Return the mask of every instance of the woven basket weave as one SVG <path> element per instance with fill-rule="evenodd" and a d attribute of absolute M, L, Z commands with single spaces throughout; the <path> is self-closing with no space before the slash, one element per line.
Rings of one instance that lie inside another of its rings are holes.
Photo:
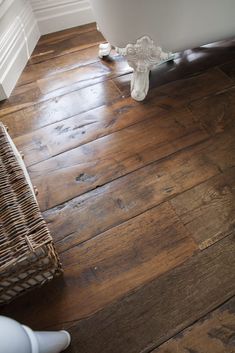
<path fill-rule="evenodd" d="M 61 272 L 61 266 L 53 244 L 52 238 L 40 212 L 31 183 L 21 158 L 17 150 L 5 129 L 0 122 L 0 304 L 8 302 L 32 288 L 48 281 Z"/>

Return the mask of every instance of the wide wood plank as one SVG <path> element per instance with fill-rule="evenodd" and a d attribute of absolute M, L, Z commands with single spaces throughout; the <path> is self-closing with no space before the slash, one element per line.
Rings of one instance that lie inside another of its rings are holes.
<path fill-rule="evenodd" d="M 169 155 L 181 149 L 204 140 L 209 136 L 203 132 L 199 130 L 193 122 L 192 118 L 187 110 L 172 113 L 143 121 L 143 123 L 135 124 L 125 129 L 84 145 L 32 166 L 28 168 L 33 181 L 39 190 L 39 198 L 40 205 L 43 210 L 50 208 L 113 180 Z M 57 188 L 64 189 L 59 195 L 56 191 Z M 63 133 L 64 127 L 61 127 L 57 133 Z"/>
<path fill-rule="evenodd" d="M 213 162 L 218 166 L 221 171 L 223 171 L 228 168 L 235 166 L 235 138 L 234 140 L 235 129 L 233 128 L 232 128 L 225 132 L 227 133 L 219 134 L 215 135 L 211 140 L 211 142 L 208 148 L 205 152 L 205 160 L 207 159 L 213 163 Z"/>
<path fill-rule="evenodd" d="M 235 224 L 235 168 L 226 169 L 225 173 L 215 177 L 196 187 L 177 196 L 170 201 L 176 212 L 192 235 L 199 246 L 200 250 L 206 248 L 227 235 L 233 231 Z"/>
<path fill-rule="evenodd" d="M 174 353 L 178 352 L 183 353 L 235 353 L 234 339 L 235 327 L 235 299 L 234 296 L 231 300 L 203 318 L 168 341 L 152 352 L 153 353 Z"/>
<path fill-rule="evenodd" d="M 36 80 L 45 78 L 57 73 L 65 72 L 65 71 L 100 61 L 98 57 L 98 52 L 97 45 L 92 46 L 92 47 L 82 50 L 77 51 L 68 55 L 65 55 L 57 57 L 52 60 L 48 60 L 37 63 L 33 65 L 29 63 L 28 64 L 23 71 L 20 77 L 18 82 L 17 87 L 33 82 Z M 16 94 L 17 90 L 14 90 L 13 94 Z"/>
<path fill-rule="evenodd" d="M 78 34 L 74 33 L 74 35 L 70 36 L 62 36 L 58 38 L 54 41 L 44 41 L 38 45 L 35 48 L 30 59 L 30 63 L 33 64 L 40 62 L 60 56 L 72 53 L 79 50 L 85 49 L 98 44 L 104 41 L 102 34 L 96 30 L 91 31 L 85 31 Z"/>
<path fill-rule="evenodd" d="M 195 118 L 200 124 L 209 134 L 213 135 L 230 129 L 235 127 L 235 90 L 235 86 L 229 89 L 204 98 L 190 103 L 189 107 L 193 114 Z"/>
<path fill-rule="evenodd" d="M 51 124 L 68 118 L 75 115 L 94 108 L 114 101 L 120 97 L 120 92 L 111 81 L 107 81 L 91 86 L 59 96 L 44 102 L 37 103 L 19 112 L 10 114 L 4 115 L 4 109 L 0 111 L 0 116 L 2 111 L 1 121 L 9 127 L 10 132 L 13 137 L 21 135 Z"/>
<path fill-rule="evenodd" d="M 235 186 L 234 63 L 235 45 L 233 40 L 215 43 L 177 54 L 174 61 L 157 66 L 151 73 L 149 94 L 144 102 L 134 102 L 130 96 L 130 70 L 125 59 L 113 52 L 104 60 L 98 59 L 98 44 L 104 39 L 93 23 L 42 37 L 10 98 L 0 104 L 0 118 L 6 124 L 19 149 L 23 151 L 33 182 L 39 189 L 38 199 L 47 221 L 63 264 L 64 275 L 45 286 L 30 293 L 1 309 L 1 314 L 10 316 L 39 330 L 68 328 L 72 335 L 72 344 L 68 352 L 99 353 L 149 353 L 157 349 L 173 353 L 177 351 L 184 353 L 232 353 L 234 328 L 232 324 L 231 306 L 216 311 L 217 321 L 211 316 L 204 317 L 235 295 L 235 236 L 234 232 L 235 218 Z M 172 341 L 162 344 L 177 334 Z M 181 331 L 193 323 L 189 330 Z M 205 321 L 198 322 L 203 316 Z"/>
<path fill-rule="evenodd" d="M 152 101 L 152 104 L 141 105 L 129 97 L 127 98 L 118 100 L 107 105 L 103 105 L 80 114 L 75 115 L 67 119 L 33 131 L 30 133 L 16 137 L 14 141 L 19 149 L 24 151 L 25 162 L 28 166 L 52 157 L 112 133 L 123 129 L 136 123 L 141 122 L 151 117 L 155 117 L 157 119 L 159 115 L 166 113 L 166 110 L 158 106 L 156 102 Z M 178 115 L 181 113 L 177 112 L 174 114 Z M 44 147 L 39 149 L 39 145 Z"/>
<path fill-rule="evenodd" d="M 221 71 L 217 69 L 212 69 L 205 73 L 193 77 L 172 82 L 166 85 L 160 86 L 153 90 L 153 94 L 150 93 L 144 103 L 138 103 L 141 104 L 149 104 L 151 100 L 157 101 L 159 106 L 168 109 L 178 107 L 190 102 L 190 101 L 219 91 L 231 86 L 233 81 Z M 71 92 L 71 95 L 77 89 L 81 88 L 83 83 L 82 84 L 79 80 L 78 83 L 66 86 L 43 95 L 37 83 L 35 83 L 16 88 L 16 90 L 19 90 L 19 94 L 15 94 L 8 100 L 0 103 L 0 117 L 6 119 L 5 115 L 8 114 L 8 118 L 9 122 L 15 119 L 15 112 L 24 108 L 25 113 L 31 118 L 30 112 L 33 108 L 40 115 L 41 106 L 48 105 L 48 111 L 51 107 L 50 102 L 58 99 L 62 96 Z M 116 85 L 116 78 L 114 81 L 117 91 L 122 91 L 121 85 Z M 128 93 L 125 95 L 129 96 L 130 91 L 129 88 L 130 78 L 128 78 Z M 103 90 L 104 91 L 108 92 L 108 84 L 106 89 L 105 82 Z M 99 81 L 105 80 L 102 77 L 97 79 Z M 92 86 L 95 82 L 88 81 Z M 31 131 L 25 130 L 21 134 Z M 123 75 L 122 77 L 128 77 L 128 75 Z M 115 60 L 113 64 L 115 67 Z"/>
<path fill-rule="evenodd" d="M 41 36 L 37 44 L 37 47 L 48 43 L 57 43 L 58 46 L 58 41 L 62 39 L 68 39 L 72 37 L 80 35 L 82 33 L 88 32 L 92 31 L 97 30 L 97 26 L 95 22 L 91 23 L 66 29 L 60 31 L 54 32 L 44 35 Z"/>
<path fill-rule="evenodd" d="M 64 71 L 65 72 L 55 74 L 47 78 L 43 78 L 38 80 L 38 85 L 42 93 L 46 94 L 55 90 L 57 90 L 66 86 L 76 84 L 77 89 L 88 86 L 95 83 L 121 75 L 123 75 L 132 71 L 128 65 L 120 56 L 118 60 L 117 58 L 114 62 L 109 63 L 98 61 L 98 62 Z"/>
<path fill-rule="evenodd" d="M 181 74 L 177 80 L 172 80 L 172 77 L 167 75 L 171 75 L 171 70 L 169 70 L 169 64 L 165 63 L 164 67 L 158 66 L 156 68 L 152 73 L 150 81 L 151 87 L 147 97 L 146 98 L 146 102 L 153 97 L 154 97 L 164 104 L 165 94 L 172 99 L 175 105 L 198 99 L 227 88 L 233 85 L 233 81 L 223 72 L 217 68 L 212 68 L 202 73 L 196 73 L 193 71 L 189 77 L 185 77 Z M 130 93 L 130 82 L 131 74 L 115 78 L 114 81 L 122 93 L 127 97 Z M 162 70 L 164 74 L 160 75 Z M 163 80 L 164 84 L 161 84 Z"/>
<path fill-rule="evenodd" d="M 54 132 L 53 127 L 36 132 L 31 135 L 25 136 L 25 143 L 29 149 L 36 150 L 40 139 L 40 145 L 44 145 L 44 149 L 38 149 L 38 153 L 35 158 L 40 158 L 44 151 L 47 159 L 49 155 L 48 149 L 50 151 L 54 148 L 59 148 L 59 151 L 56 151 L 55 154 L 60 153 L 64 150 L 66 150 L 66 147 L 61 150 L 61 144 L 57 140 L 58 134 L 53 134 L 51 137 L 51 132 Z M 146 117 L 149 113 L 149 110 L 153 111 L 155 108 L 157 112 L 163 110 L 168 110 L 173 108 L 177 101 L 171 100 L 164 94 L 162 97 L 156 100 L 154 96 L 146 102 L 141 104 L 136 103 L 135 108 L 139 107 L 139 111 L 144 113 L 144 110 L 146 110 Z M 80 116 L 74 116 L 71 121 L 65 124 L 65 131 L 70 133 L 70 122 L 78 121 L 79 126 L 84 124 L 82 120 L 80 124 Z M 10 125 L 17 118 L 18 114 L 14 114 L 4 117 L 4 122 L 7 124 L 9 120 Z M 127 110 L 126 105 L 130 105 L 129 109 L 131 115 L 131 108 L 132 106 L 131 99 L 118 102 L 121 107 L 124 103 Z M 65 140 L 68 144 L 68 140 L 69 135 L 64 133 L 59 135 L 63 140 L 63 146 L 66 146 Z M 80 144 L 80 138 L 79 133 L 77 139 L 74 138 L 74 132 L 72 132 L 72 148 L 78 140 L 77 144 Z M 15 141 L 19 143 L 19 148 L 24 150 L 24 136 L 22 136 L 19 142 Z M 45 140 L 48 134 L 49 131 L 50 138 L 49 139 L 51 142 L 49 147 L 46 146 L 48 142 Z M 21 123 L 22 127 L 22 113 L 19 112 Z M 138 115 L 134 109 L 133 113 L 138 117 Z M 31 146 L 31 145 L 35 139 L 35 146 Z M 55 143 L 53 143 L 54 140 L 53 135 L 56 137 Z M 25 152 L 27 162 L 27 149 Z M 115 110 L 112 114 L 116 115 Z M 83 140 L 84 136 L 82 136 L 81 143 Z M 44 141 L 41 141 L 43 136 Z M 182 99 L 185 98 L 183 94 Z M 127 101 L 130 103 L 125 103 Z M 57 127 L 55 125 L 55 130 Z M 71 138 L 69 140 L 71 143 Z M 34 161 L 37 162 L 37 159 Z M 163 103 L 162 98 L 164 101 Z"/>
<path fill-rule="evenodd" d="M 55 282 L 51 293 L 54 299 L 50 301 L 50 312 L 47 308 L 48 298 L 40 292 L 35 299 L 36 292 L 28 297 L 27 302 L 30 308 L 36 299 L 37 305 L 34 310 L 27 310 L 27 319 L 31 321 L 31 325 L 53 325 L 70 320 L 84 318 L 103 308 L 108 304 L 127 294 L 132 290 L 176 267 L 192 255 L 197 249 L 196 245 L 170 206 L 166 203 L 147 212 L 111 230 L 101 234 L 97 237 L 61 255 L 64 269 L 64 290 L 60 291 L 61 282 Z M 38 322 L 36 313 L 39 309 L 42 321 Z"/>
<path fill-rule="evenodd" d="M 149 352 L 166 340 L 212 310 L 235 294 L 235 239 L 234 234 L 193 257 L 180 266 L 160 277 L 126 297 L 84 320 L 79 321 L 69 330 L 74 338 L 73 343 L 68 352 L 94 353 L 94 348 L 96 353 L 127 353 Z"/>
<path fill-rule="evenodd" d="M 207 137 L 199 131 L 176 139 L 173 144 L 170 142 L 161 142 L 156 143 L 161 136 L 156 133 L 156 137 L 149 139 L 145 142 L 141 128 L 140 135 L 140 140 L 143 141 L 144 148 L 139 151 L 137 148 L 143 146 L 135 140 L 132 147 L 137 146 L 135 150 L 131 151 L 129 147 L 130 135 L 129 131 L 121 130 L 116 136 L 123 134 L 126 139 L 126 149 L 122 139 L 120 145 L 124 153 L 119 152 L 118 145 L 119 139 L 114 137 L 114 142 L 112 145 L 112 135 L 107 138 L 107 143 L 102 139 L 73 150 L 67 154 L 67 158 L 62 155 L 36 165 L 29 167 L 30 174 L 34 183 L 38 186 L 40 192 L 38 198 L 41 208 L 45 210 L 62 203 L 108 182 L 155 161 L 159 160 L 185 148 L 201 141 Z M 210 139 L 199 147 L 197 151 L 201 150 L 199 159 L 201 159 L 205 165 L 215 165 L 220 170 L 224 170 L 235 165 L 235 149 L 234 130 L 230 132 L 214 138 Z M 115 159 L 111 156 L 116 147 L 118 151 L 115 155 Z M 131 130 L 138 131 L 138 125 L 129 128 Z M 56 191 L 57 186 L 62 190 L 59 194 Z M 95 145 L 96 154 L 94 152 L 93 145 Z M 131 175 L 126 178 L 131 180 Z M 164 123 L 166 122 L 165 117 L 163 117 Z M 147 127 L 147 123 L 143 124 Z M 169 129 L 168 133 L 172 133 Z M 57 183 L 53 182 L 57 179 Z"/>
<path fill-rule="evenodd" d="M 220 69 L 229 77 L 235 82 L 235 60 L 233 60 L 229 62 L 220 66 Z M 234 41 L 234 48 L 235 46 L 235 39 Z"/>
<path fill-rule="evenodd" d="M 205 152 L 205 145 L 201 144 L 176 154 L 169 158 L 160 162 L 156 162 L 149 165 L 90 192 L 75 198 L 66 203 L 62 203 L 56 207 L 45 212 L 44 214 L 56 242 L 61 241 L 57 244 L 60 251 L 67 249 L 83 241 L 93 237 L 101 232 L 117 225 L 141 213 L 206 180 L 220 172 L 217 166 L 204 158 Z M 46 197 L 39 201 L 47 208 L 52 200 Z M 67 188 L 60 188 L 57 194 L 62 199 L 67 192 Z"/>
<path fill-rule="evenodd" d="M 90 87 L 96 84 L 131 71 L 126 62 L 120 59 L 120 56 L 118 60 L 112 61 L 107 61 L 103 63 L 100 61 L 75 68 L 52 74 L 50 74 L 48 78 L 43 78 L 28 84 L 21 86 L 17 86 L 9 99 L 0 103 L 1 108 L 0 113 L 0 117 L 14 112 L 15 113 L 8 117 L 11 121 L 17 111 L 30 107 L 35 108 L 36 104 L 40 105 L 44 102 L 50 103 L 52 101 L 63 95 L 68 94 L 86 87 Z M 116 90 L 120 93 L 117 87 L 115 87 L 114 83 L 109 83 L 114 86 Z M 28 112 L 27 108 L 26 113 Z"/>

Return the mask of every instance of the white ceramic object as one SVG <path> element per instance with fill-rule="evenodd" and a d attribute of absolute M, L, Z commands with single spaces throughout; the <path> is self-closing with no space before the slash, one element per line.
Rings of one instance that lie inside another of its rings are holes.
<path fill-rule="evenodd" d="M 66 349 L 69 345 L 71 340 L 69 333 L 66 331 L 50 331 L 46 332 L 32 331 L 29 327 L 22 325 L 16 321 L 7 317 L 0 316 L 0 353 L 57 353 L 61 352 Z"/>
<path fill-rule="evenodd" d="M 106 48 L 116 47 L 118 52 L 127 56 L 128 63 L 134 69 L 134 76 L 131 83 L 132 98 L 142 100 L 146 96 L 148 89 L 148 74 L 153 65 L 157 64 L 165 60 L 165 54 L 169 56 L 171 52 L 177 52 L 207 44 L 217 41 L 231 38 L 235 36 L 235 0 L 146 0 L 90 0 L 99 28 L 110 45 L 106 45 L 105 49 L 101 46 L 100 53 L 100 57 L 107 55 L 111 52 Z"/>
<path fill-rule="evenodd" d="M 166 53 L 159 47 L 155 46 L 154 42 L 147 35 L 137 40 L 136 44 L 129 44 L 124 48 L 116 48 L 117 52 L 122 55 L 127 57 L 128 64 L 134 69 L 133 75 L 131 81 L 131 94 L 132 98 L 138 101 L 142 101 L 146 96 L 149 89 L 149 73 L 153 66 L 160 63 L 173 59 L 172 53 Z"/>

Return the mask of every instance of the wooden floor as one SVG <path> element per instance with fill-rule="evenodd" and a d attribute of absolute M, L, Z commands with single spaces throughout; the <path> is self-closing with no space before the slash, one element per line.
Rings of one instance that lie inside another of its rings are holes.
<path fill-rule="evenodd" d="M 129 86 L 131 71 L 124 59 L 113 52 L 111 58 L 101 61 L 97 56 L 97 45 L 104 40 L 93 24 L 44 36 L 40 40 L 11 97 L 0 105 L 0 118 L 7 126 L 19 150 L 23 151 L 30 174 L 39 191 L 38 200 L 52 234 L 64 268 L 64 276 L 2 308 L 1 312 L 37 329 L 53 329 L 66 328 L 71 332 L 73 340 L 68 352 L 80 353 L 235 353 L 235 222 L 235 41 L 222 42 L 178 54 L 174 63 L 162 64 L 151 73 L 151 88 L 147 99 L 142 104 L 130 99 Z"/>

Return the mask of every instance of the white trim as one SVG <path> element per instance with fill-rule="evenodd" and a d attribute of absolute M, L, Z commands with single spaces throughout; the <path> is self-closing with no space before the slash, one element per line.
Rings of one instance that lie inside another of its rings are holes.
<path fill-rule="evenodd" d="M 6 99 L 7 97 L 5 92 L 0 82 L 0 101 Z"/>
<path fill-rule="evenodd" d="M 0 35 L 0 100 L 5 99 L 10 96 L 11 93 L 31 54 L 40 36 L 36 20 L 33 14 L 31 6 L 28 0 L 18 0 L 14 2 L 9 10 L 2 19 L 7 21 L 10 25 L 7 25 L 5 31 L 2 31 Z"/>
<path fill-rule="evenodd" d="M 89 23 L 94 22 L 94 18 L 89 1 L 87 0 L 47 0 L 49 1 L 41 0 L 31 0 L 32 5 L 39 27 L 41 34 L 46 34 L 77 26 Z"/>
<path fill-rule="evenodd" d="M 15 0 L 0 0 L 0 20 L 6 12 L 13 2 Z"/>

